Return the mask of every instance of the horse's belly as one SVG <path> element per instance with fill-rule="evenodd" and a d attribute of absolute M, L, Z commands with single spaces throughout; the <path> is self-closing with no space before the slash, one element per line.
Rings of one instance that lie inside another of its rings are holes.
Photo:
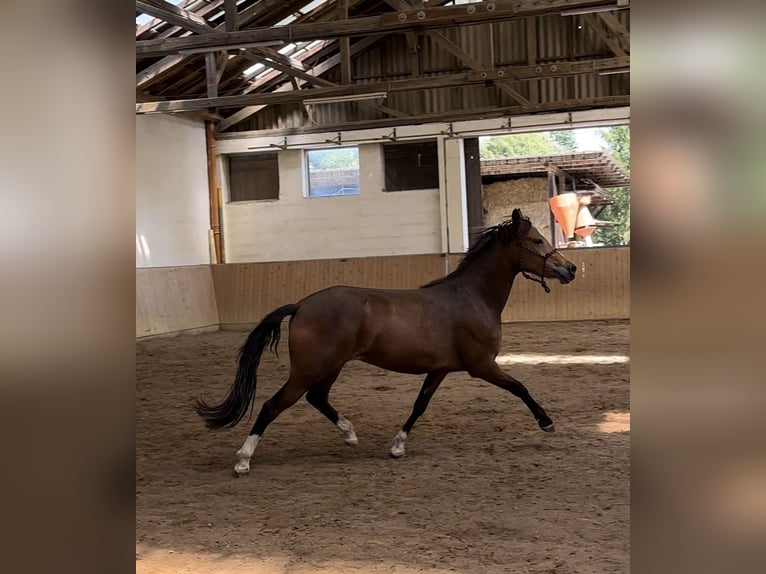
<path fill-rule="evenodd" d="M 449 350 L 428 346 L 411 341 L 390 339 L 382 341 L 379 339 L 356 358 L 362 361 L 384 369 L 403 373 L 418 374 L 441 370 L 459 370 Z"/>

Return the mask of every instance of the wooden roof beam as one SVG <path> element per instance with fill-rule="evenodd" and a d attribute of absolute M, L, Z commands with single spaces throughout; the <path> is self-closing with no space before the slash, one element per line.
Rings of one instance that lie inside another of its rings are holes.
<path fill-rule="evenodd" d="M 244 132 L 228 135 L 240 137 L 245 135 L 249 135 L 261 137 L 344 131 L 363 129 L 383 128 L 420 123 L 445 122 L 504 117 L 511 115 L 554 111 L 558 112 L 571 110 L 601 108 L 617 106 L 629 106 L 631 97 L 627 95 L 619 96 L 606 96 L 584 99 L 578 99 L 532 104 L 528 106 L 517 105 L 506 107 L 487 107 L 462 110 L 452 110 L 414 115 L 407 118 L 388 118 L 336 124 L 331 127 L 321 126 L 306 128 L 293 128 Z"/>
<path fill-rule="evenodd" d="M 138 88 L 145 88 L 153 82 L 166 74 L 189 57 L 184 55 L 172 55 L 166 57 L 138 73 L 136 77 L 136 83 Z M 261 16 L 269 9 L 284 1 L 282 0 L 260 0 L 260 1 L 246 9 L 238 13 L 238 22 L 241 27 L 248 25 Z M 203 33 L 222 32 L 225 30 L 226 24 L 222 23 L 214 28 L 208 25 L 209 30 Z M 185 20 L 174 30 L 183 29 L 187 29 Z"/>
<path fill-rule="evenodd" d="M 606 25 L 609 30 L 619 38 L 626 53 L 630 53 L 630 33 L 619 21 L 612 13 L 604 12 L 598 14 L 600 20 Z"/>
<path fill-rule="evenodd" d="M 550 0 L 542 4 L 529 4 L 521 2 L 498 3 L 494 2 L 480 2 L 455 6 L 425 8 L 387 13 L 381 15 L 323 22 L 301 23 L 278 27 L 260 27 L 235 32 L 207 34 L 182 38 L 144 40 L 136 42 L 136 53 L 141 56 L 156 56 L 173 54 L 186 50 L 204 48 L 223 48 L 227 46 L 261 42 L 276 41 L 294 42 L 367 35 L 372 33 L 403 32 L 428 28 L 452 27 L 461 25 L 517 19 L 532 15 L 560 13 L 561 9 L 586 6 L 591 7 L 611 4 L 609 0 L 601 2 L 590 0 Z"/>
<path fill-rule="evenodd" d="M 263 63 L 268 66 L 289 75 L 294 79 L 300 79 L 308 83 L 322 87 L 335 87 L 339 85 L 328 80 L 322 79 L 303 71 L 277 61 L 271 59 L 267 56 L 258 55 L 254 49 L 253 51 L 243 51 L 242 56 L 250 61 Z M 372 102 L 358 102 L 359 104 L 395 117 L 405 117 L 409 115 L 388 107 Z"/>
<path fill-rule="evenodd" d="M 176 25 L 198 33 L 204 33 L 210 27 L 204 19 L 193 12 L 182 9 L 175 5 L 163 0 L 136 0 L 136 11 L 150 15 L 161 19 L 170 24 Z"/>
<path fill-rule="evenodd" d="M 629 66 L 629 58 L 610 58 L 590 61 L 560 62 L 549 66 L 518 66 L 438 76 L 319 88 L 311 91 L 311 97 L 328 97 L 362 95 L 377 92 L 394 92 L 457 87 L 478 84 L 499 79 L 506 80 L 522 80 L 583 74 Z M 213 107 L 230 108 L 234 107 L 291 103 L 302 100 L 305 94 L 271 92 L 214 98 L 168 101 L 155 104 L 150 103 L 136 104 L 136 113 L 146 113 L 202 109 Z"/>
<path fill-rule="evenodd" d="M 219 131 L 222 131 L 241 122 L 266 107 L 265 105 L 250 105 L 227 117 L 217 126 Z M 316 77 L 320 76 L 340 64 L 340 54 L 335 54 L 312 69 L 307 72 Z M 351 45 L 351 56 L 361 52 L 368 48 L 381 38 L 377 35 L 372 35 Z M 291 89 L 290 83 L 284 83 L 271 92 L 276 93 L 288 91 Z"/>
<path fill-rule="evenodd" d="M 592 14 L 582 15 L 583 19 L 596 34 L 617 57 L 624 57 L 627 55 L 618 42 L 602 24 L 602 21 L 598 19 Z"/>
<path fill-rule="evenodd" d="M 450 40 L 440 32 L 435 30 L 429 30 L 425 33 L 440 46 L 448 51 L 462 63 L 474 70 L 482 70 L 487 67 Z M 494 83 L 497 88 L 508 95 L 515 100 L 522 104 L 529 104 L 529 100 L 524 97 L 518 92 L 503 82 L 497 81 Z"/>

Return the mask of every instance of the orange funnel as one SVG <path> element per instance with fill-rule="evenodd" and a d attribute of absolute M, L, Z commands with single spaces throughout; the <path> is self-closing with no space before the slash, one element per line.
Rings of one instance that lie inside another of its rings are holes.
<path fill-rule="evenodd" d="M 576 226 L 578 211 L 580 204 L 577 195 L 573 192 L 562 193 L 549 199 L 550 208 L 555 218 L 561 226 L 567 239 L 573 235 Z"/>
<path fill-rule="evenodd" d="M 576 234 L 582 237 L 592 234 L 596 227 L 596 222 L 592 215 L 587 207 L 583 205 L 579 210 L 577 217 L 575 231 Z"/>

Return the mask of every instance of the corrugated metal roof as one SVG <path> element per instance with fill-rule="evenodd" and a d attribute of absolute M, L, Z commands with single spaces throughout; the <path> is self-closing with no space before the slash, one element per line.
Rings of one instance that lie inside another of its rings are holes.
<path fill-rule="evenodd" d="M 484 67 L 538 64 L 544 65 L 562 61 L 614 57 L 612 52 L 581 16 L 551 14 L 486 24 L 457 26 L 437 30 Z M 463 87 L 392 93 L 383 104 L 406 114 L 419 114 L 514 106 L 518 100 L 492 84 Z M 585 100 L 605 96 L 625 96 L 630 94 L 629 74 L 602 76 L 591 73 L 574 76 L 516 81 L 509 84 L 516 92 L 533 103 L 545 104 L 574 99 Z M 405 34 L 393 33 L 383 36 L 372 46 L 352 57 L 353 83 L 377 82 L 412 77 L 412 58 Z M 311 22 L 338 18 L 335 3 L 330 0 L 239 0 L 237 10 L 248 12 L 252 17 L 245 27 L 282 25 L 292 22 Z M 204 56 L 191 56 L 160 74 L 142 88 L 148 95 L 171 99 L 206 97 Z M 289 76 L 264 66 L 255 77 L 246 73 L 255 63 L 236 54 L 227 63 L 219 89 L 219 95 L 268 92 L 290 83 Z M 417 55 L 420 76 L 430 77 L 470 70 L 469 66 L 425 34 L 415 32 L 419 48 Z M 231 131 L 264 130 L 306 126 L 300 104 L 268 106 L 233 127 Z M 326 125 L 387 117 L 385 113 L 352 103 L 315 106 L 312 112 L 317 124 Z M 338 41 L 331 41 L 324 47 L 309 41 L 279 49 L 302 61 L 307 69 L 338 54 Z M 174 0 L 181 8 L 201 15 L 211 27 L 221 26 L 224 20 L 222 0 Z M 137 40 L 182 36 L 185 30 L 150 18 L 151 24 L 137 25 Z M 389 12 L 393 9 L 380 0 L 351 0 L 349 13 L 352 17 Z M 629 30 L 629 9 L 610 12 L 618 21 Z M 340 83 L 340 70 L 336 66 L 322 73 L 321 78 Z M 151 58 L 138 59 L 138 72 L 159 60 Z M 534 33 L 533 47 L 530 52 L 528 34 Z M 321 48 L 312 53 L 304 49 L 311 45 Z M 446 3 L 431 1 L 428 6 Z M 235 110 L 226 110 L 226 116 Z"/>

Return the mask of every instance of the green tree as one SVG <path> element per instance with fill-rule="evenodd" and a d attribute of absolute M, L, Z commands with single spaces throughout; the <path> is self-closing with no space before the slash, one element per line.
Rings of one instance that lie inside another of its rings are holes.
<path fill-rule="evenodd" d="M 557 148 L 558 153 L 573 153 L 577 151 L 577 144 L 573 130 L 566 130 L 562 131 L 558 131 L 550 132 L 550 138 Z"/>
<path fill-rule="evenodd" d="M 630 187 L 621 187 L 610 190 L 610 194 L 614 197 L 615 203 L 606 207 L 598 218 L 605 221 L 614 221 L 618 226 L 598 229 L 594 234 L 594 239 L 607 245 L 630 245 Z M 628 125 L 613 127 L 600 132 L 607 145 L 607 149 L 622 168 L 630 175 L 630 129 Z"/>
<path fill-rule="evenodd" d="M 494 136 L 480 139 L 480 159 L 496 159 L 520 157 L 542 156 L 557 153 L 556 145 L 546 134 L 540 133 Z"/>
<path fill-rule="evenodd" d="M 358 148 L 349 148 L 329 149 L 311 150 L 308 154 L 308 159 L 309 165 L 312 171 L 332 170 L 344 170 L 359 169 L 359 165 Z"/>

